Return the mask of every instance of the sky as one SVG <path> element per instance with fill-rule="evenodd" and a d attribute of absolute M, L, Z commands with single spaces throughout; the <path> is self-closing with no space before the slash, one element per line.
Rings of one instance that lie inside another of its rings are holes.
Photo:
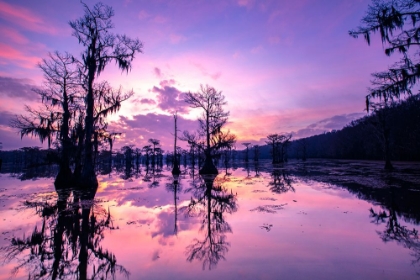
<path fill-rule="evenodd" d="M 223 93 L 227 102 L 225 109 L 231 113 L 225 129 L 238 136 L 237 148 L 241 148 L 243 141 L 262 145 L 267 135 L 274 133 L 292 133 L 294 139 L 314 135 L 341 128 L 352 120 L 364 116 L 364 98 L 370 85 L 371 73 L 384 70 L 398 59 L 385 56 L 380 39 L 376 35 L 369 47 L 363 38 L 355 39 L 348 35 L 349 30 L 357 28 L 371 1 L 365 0 L 259 0 L 194 0 L 115 1 L 107 0 L 101 2 L 114 8 L 113 22 L 115 27 L 112 32 L 139 39 L 143 44 L 143 52 L 136 55 L 130 72 L 123 73 L 111 62 L 97 80 L 106 80 L 114 87 L 136 93 L 124 103 L 120 111 L 109 118 L 109 129 L 124 134 L 115 144 L 116 148 L 129 144 L 142 148 L 150 138 L 160 139 L 165 151 L 173 148 L 173 112 L 179 111 L 178 126 L 181 131 L 198 129 L 197 114 L 183 100 L 184 92 L 197 92 L 201 85 L 208 85 Z M 21 138 L 16 130 L 9 127 L 10 119 L 17 114 L 24 114 L 24 104 L 38 108 L 41 99 L 31 90 L 42 85 L 43 75 L 37 64 L 53 51 L 68 52 L 78 57 L 83 49 L 72 33 L 69 21 L 78 19 L 84 12 L 80 1 L 56 1 L 52 0 L 30 1 L 18 0 L 8 1 L 0 0 L 0 92 L 0 141 L 5 151 L 26 146 L 47 147 L 34 138 Z M 86 5 L 93 6 L 97 1 L 85 0 Z"/>

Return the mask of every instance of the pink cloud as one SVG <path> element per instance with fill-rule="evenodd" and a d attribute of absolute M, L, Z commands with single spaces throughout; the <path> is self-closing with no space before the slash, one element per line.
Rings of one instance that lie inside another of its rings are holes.
<path fill-rule="evenodd" d="M 231 56 L 235 59 L 238 59 L 243 57 L 240 51 L 235 51 L 233 55 Z"/>
<path fill-rule="evenodd" d="M 321 133 L 335 129 L 339 129 L 353 120 L 357 118 L 362 117 L 365 113 L 352 113 L 344 114 L 343 105 L 333 109 L 325 108 L 323 111 L 318 108 L 297 108 L 289 111 L 284 110 L 277 113 L 266 113 L 259 110 L 248 110 L 242 114 L 237 113 L 231 114 L 230 121 L 225 128 L 230 130 L 238 136 L 239 141 L 258 141 L 266 138 L 267 135 L 274 133 L 290 133 L 299 138 Z M 332 115 L 335 117 L 330 117 Z"/>
<path fill-rule="evenodd" d="M 251 49 L 251 53 L 256 54 L 261 53 L 264 49 L 262 45 L 260 45 Z"/>
<path fill-rule="evenodd" d="M 174 79 L 171 79 L 167 80 L 163 80 L 158 84 L 163 87 L 168 86 L 172 86 L 176 84 L 176 81 Z"/>
<path fill-rule="evenodd" d="M 192 63 L 193 65 L 199 69 L 204 76 L 208 76 L 212 78 L 214 80 L 216 80 L 221 77 L 222 73 L 219 71 L 212 73 L 209 72 L 206 67 L 199 63 Z"/>
<path fill-rule="evenodd" d="M 170 37 L 170 42 L 173 44 L 177 44 L 181 42 L 185 41 L 188 39 L 185 36 L 176 34 L 171 34 Z"/>
<path fill-rule="evenodd" d="M 0 13 L 3 17 L 12 22 L 26 29 L 37 32 L 43 33 L 56 34 L 57 32 L 56 28 L 55 28 L 50 25 L 45 24 L 43 20 L 38 16 L 34 14 L 29 10 L 21 6 L 13 5 L 0 1 Z"/>
<path fill-rule="evenodd" d="M 162 74 L 161 70 L 157 67 L 154 68 L 154 74 L 157 76 L 155 77 L 162 78 Z"/>
<path fill-rule="evenodd" d="M 153 22 L 160 24 L 163 24 L 167 22 L 168 20 L 169 19 L 165 17 L 160 15 L 156 15 L 153 19 Z"/>
<path fill-rule="evenodd" d="M 141 10 L 138 15 L 138 19 L 143 20 L 148 20 L 152 22 L 160 24 L 164 24 L 164 23 L 168 22 L 168 18 L 164 16 L 160 15 L 153 15 L 144 10 Z"/>
<path fill-rule="evenodd" d="M 139 12 L 138 18 L 141 20 L 147 19 L 151 17 L 152 16 L 145 11 L 143 10 Z"/>
<path fill-rule="evenodd" d="M 272 36 L 268 38 L 269 43 L 273 45 L 275 45 L 279 43 L 280 41 L 280 37 L 278 36 Z"/>
<path fill-rule="evenodd" d="M 27 56 L 21 52 L 8 45 L 1 43 L 0 44 L 0 58 L 2 58 L 10 62 L 10 63 L 14 62 L 15 63 L 17 62 L 21 66 L 25 68 L 34 68 L 41 59 L 37 57 L 29 56 Z"/>
<path fill-rule="evenodd" d="M 17 30 L 7 27 L 1 26 L 0 29 L 0 34 L 2 34 L 4 38 L 7 38 L 8 40 L 8 41 L 20 44 L 26 44 L 30 41 L 27 38 L 20 34 Z"/>
<path fill-rule="evenodd" d="M 255 0 L 238 0 L 237 3 L 239 6 L 248 8 L 252 8 L 254 6 Z"/>

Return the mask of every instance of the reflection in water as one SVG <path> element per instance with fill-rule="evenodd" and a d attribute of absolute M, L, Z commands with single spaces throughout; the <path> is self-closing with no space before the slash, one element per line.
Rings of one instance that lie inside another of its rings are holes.
<path fill-rule="evenodd" d="M 166 185 L 166 189 L 171 192 L 173 192 L 174 196 L 174 234 L 177 235 L 178 231 L 178 210 L 177 201 L 179 200 L 178 193 L 182 191 L 182 188 L 180 184 L 180 180 L 179 175 L 174 174 L 172 183 L 169 183 Z"/>
<path fill-rule="evenodd" d="M 272 182 L 271 180 L 269 183 L 269 187 L 271 192 L 279 194 L 289 192 L 287 191 L 295 192 L 295 190 L 293 186 L 292 187 L 293 180 L 288 173 L 286 169 L 273 169 L 271 173 Z"/>
<path fill-rule="evenodd" d="M 143 177 L 143 181 L 148 183 L 149 188 L 156 188 L 160 186 L 160 179 L 163 177 L 162 172 L 162 166 L 160 165 L 153 165 L 151 169 L 150 170 L 149 166 L 146 166 L 145 174 Z"/>
<path fill-rule="evenodd" d="M 204 239 L 195 238 L 191 244 L 187 246 L 186 250 L 187 260 L 191 262 L 195 260 L 202 262 L 202 269 L 206 268 L 211 269 L 215 267 L 221 259 L 225 259 L 225 254 L 228 252 L 230 244 L 226 238 L 226 233 L 233 232 L 230 226 L 225 220 L 224 213 L 232 214 L 237 211 L 237 198 L 231 191 L 230 194 L 224 186 L 218 181 L 215 182 L 215 176 L 208 176 L 203 175 L 201 183 L 194 186 L 191 190 L 193 196 L 189 204 L 185 210 L 188 216 L 193 217 L 202 217 L 202 223 L 199 231 L 204 232 Z"/>
<path fill-rule="evenodd" d="M 254 169 L 255 173 L 254 177 L 258 178 L 259 176 L 260 178 L 260 164 L 258 160 L 256 161 L 254 161 Z"/>
<path fill-rule="evenodd" d="M 375 212 L 371 207 L 370 212 L 370 217 L 373 218 L 373 222 L 377 224 L 385 224 L 385 228 L 382 233 L 378 231 L 380 238 L 385 242 L 395 241 L 399 244 L 406 248 L 410 249 L 412 252 L 412 256 L 414 257 L 413 264 L 420 263 L 420 242 L 418 232 L 415 228 L 411 229 L 408 229 L 407 226 L 401 225 L 398 219 L 397 212 L 395 208 L 391 207 L 385 211 Z"/>
<path fill-rule="evenodd" d="M 24 205 L 28 208 L 35 209 L 36 213 L 42 218 L 42 228 L 35 227 L 30 236 L 19 238 L 13 237 L 10 241 L 10 245 L 1 248 L 7 261 L 19 259 L 18 265 L 11 271 L 15 276 L 21 268 L 28 269 L 29 279 L 61 279 L 65 278 L 88 279 L 105 279 L 109 277 L 114 278 L 117 273 L 128 278 L 129 272 L 122 266 L 117 264 L 116 256 L 111 252 L 102 248 L 101 243 L 104 237 L 104 229 L 114 229 L 110 212 L 100 207 L 94 203 L 96 189 L 82 190 L 56 189 L 58 197 L 55 203 L 26 201 Z M 87 271 L 90 265 L 91 270 Z"/>
<path fill-rule="evenodd" d="M 165 271 L 181 273 L 173 278 L 208 278 L 242 278 L 239 274 L 225 274 L 231 270 L 229 261 L 215 269 L 220 260 L 227 258 L 241 264 L 246 263 L 250 279 L 261 276 L 260 262 L 283 261 L 284 266 L 264 265 L 269 279 L 287 270 L 293 270 L 296 275 L 286 274 L 286 278 L 327 278 L 312 267 L 335 262 L 341 265 L 324 269 L 330 273 L 341 273 L 343 267 L 350 273 L 349 278 L 370 278 L 366 267 L 388 267 L 394 271 L 391 278 L 409 278 L 413 269 L 406 269 L 412 259 L 407 252 L 413 256 L 416 263 L 420 261 L 420 242 L 416 228 L 420 221 L 420 210 L 418 185 L 420 174 L 396 170 L 393 174 L 377 173 L 370 162 L 364 163 L 330 162 L 319 164 L 294 162 L 279 166 L 262 161 L 245 163 L 232 161 L 229 169 L 221 162 L 226 171 L 217 178 L 199 176 L 197 168 L 191 166 L 178 176 L 170 175 L 170 168 L 163 169 L 160 164 L 138 165 L 122 158 L 118 164 L 114 163 L 111 174 L 107 165 L 98 192 L 61 189 L 56 190 L 57 198 L 49 198 L 52 186 L 48 180 L 26 181 L 12 186 L 19 178 L 23 180 L 53 174 L 55 169 L 39 168 L 40 173 L 27 169 L 15 172 L 12 178 L 2 175 L 11 183 L 0 190 L 0 209 L 8 222 L 0 220 L 9 234 L 22 229 L 25 223 L 13 217 L 16 205 L 21 205 L 36 212 L 39 217 L 37 225 L 31 226 L 29 235 L 18 234 L 1 243 L 1 253 L 14 269 L 13 273 L 20 276 L 24 270 L 28 271 L 29 279 L 96 279 L 128 276 L 128 270 L 118 264 L 114 254 L 102 248 L 106 231 L 114 229 L 109 211 L 95 203 L 95 198 L 105 204 L 116 206 L 113 211 L 114 218 L 126 225 L 105 240 L 110 249 L 121 258 L 136 280 L 140 274 L 147 278 L 166 278 L 154 273 L 164 263 Z M 378 227 L 365 221 L 370 207 L 372 221 L 382 227 L 377 233 Z M 343 254 L 335 248 L 355 247 Z M 119 248 L 121 237 L 132 239 Z M 163 238 L 156 238 L 156 228 L 164 232 Z M 45 181 L 45 189 L 35 190 Z M 140 244 L 143 248 L 140 254 L 135 247 Z M 188 262 L 178 257 L 184 252 Z M 33 200 L 28 193 L 38 192 Z M 231 225 L 235 225 L 234 240 L 232 231 Z M 360 268 L 356 268 L 350 264 L 355 262 Z M 393 254 L 385 254 L 387 248 Z M 184 221 L 184 215 L 191 218 Z M 6 265 L 3 271 L 10 271 Z M 233 187 L 233 192 L 225 186 Z M 163 178 L 171 180 L 164 183 Z"/>

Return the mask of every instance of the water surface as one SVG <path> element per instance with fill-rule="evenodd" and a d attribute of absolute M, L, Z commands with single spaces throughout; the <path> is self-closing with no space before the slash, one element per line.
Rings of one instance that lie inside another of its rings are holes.
<path fill-rule="evenodd" d="M 189 167 L 183 167 L 179 178 L 174 178 L 166 166 L 147 169 L 143 166 L 132 170 L 114 170 L 110 175 L 100 175 L 98 190 L 55 190 L 52 177 L 55 171 L 39 172 L 43 177 L 28 175 L 28 171 L 0 174 L 0 208 L 1 256 L 0 279 L 28 279 L 74 278 L 86 274 L 88 278 L 147 279 L 402 279 L 418 278 L 420 249 L 417 231 L 420 218 L 420 177 L 418 164 L 406 163 L 395 164 L 397 169 L 394 173 L 383 172 L 381 162 L 329 161 L 290 162 L 283 166 L 273 166 L 268 162 L 237 164 L 227 170 L 221 169 L 217 177 L 201 177 Z"/>

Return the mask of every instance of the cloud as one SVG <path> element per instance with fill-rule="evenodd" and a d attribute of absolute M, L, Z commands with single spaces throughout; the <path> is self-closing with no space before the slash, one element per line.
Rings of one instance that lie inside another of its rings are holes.
<path fill-rule="evenodd" d="M 159 24 L 163 24 L 167 22 L 169 20 L 165 17 L 160 15 L 158 15 L 154 17 L 152 21 Z"/>
<path fill-rule="evenodd" d="M 260 44 L 259 46 L 252 48 L 251 51 L 252 54 L 257 54 L 263 51 L 263 48 Z"/>
<path fill-rule="evenodd" d="M 171 34 L 170 37 L 170 42 L 173 44 L 177 44 L 181 42 L 185 41 L 188 39 L 185 36 L 176 34 Z"/>
<path fill-rule="evenodd" d="M 171 80 L 164 80 L 160 82 L 160 87 L 154 86 L 151 91 L 157 93 L 158 105 L 159 108 L 167 112 L 172 113 L 176 111 L 180 113 L 186 113 L 190 110 L 188 106 L 183 100 L 183 95 L 185 94 L 174 87 L 175 82 L 172 78 Z"/>
<path fill-rule="evenodd" d="M 9 127 L 11 119 L 15 117 L 13 113 L 6 111 L 0 111 L 0 141 L 2 144 L 4 150 L 11 150 L 18 149 L 22 147 L 31 147 L 36 146 L 46 148 L 46 143 L 41 144 L 38 138 L 34 137 L 35 138 L 29 137 L 24 137 L 20 140 L 20 134 L 16 129 Z"/>
<path fill-rule="evenodd" d="M 7 111 L 0 111 L 0 125 L 7 126 L 9 125 L 11 119 L 14 118 L 15 115 Z"/>
<path fill-rule="evenodd" d="M 137 147 L 141 148 L 147 144 L 148 139 L 153 138 L 160 140 L 164 150 L 169 150 L 173 149 L 173 140 L 174 120 L 173 116 L 153 113 L 150 113 L 145 115 L 136 115 L 131 118 L 121 116 L 118 121 L 112 122 L 109 125 L 110 131 L 117 131 L 125 134 L 116 143 L 116 148 L 126 145 L 133 144 Z M 180 114 L 177 121 L 178 129 L 182 131 L 186 130 L 193 131 L 198 128 L 198 121 L 185 119 Z M 180 140 L 177 145 L 184 146 L 186 145 Z"/>
<path fill-rule="evenodd" d="M 38 95 L 32 90 L 35 86 L 33 85 L 31 80 L 27 79 L 20 79 L 8 77 L 4 77 L 0 76 L 0 96 L 6 97 L 26 99 L 27 100 L 33 101 L 38 99 Z"/>
<path fill-rule="evenodd" d="M 253 7 L 255 2 L 254 0 L 238 0 L 237 3 L 239 6 L 248 8 L 248 9 Z"/>
<path fill-rule="evenodd" d="M 28 30 L 34 31 L 36 32 L 43 33 L 56 34 L 57 32 L 56 28 L 53 27 L 44 23 L 43 19 L 38 16 L 34 14 L 29 10 L 21 6 L 13 5 L 4 2 L 0 2 L 0 14 L 3 18 Z"/>
<path fill-rule="evenodd" d="M 294 138 L 302 138 L 320 134 L 333 130 L 337 130 L 341 129 L 352 121 L 362 117 L 366 114 L 362 113 L 353 113 L 351 114 L 337 115 L 320 121 L 309 125 L 305 128 L 301 129 L 296 132 L 292 132 Z"/>
<path fill-rule="evenodd" d="M 0 58 L 7 60 L 12 64 L 18 64 L 23 67 L 26 68 L 33 68 L 42 60 L 38 57 L 30 56 L 28 56 L 24 54 L 20 51 L 8 45 L 1 43 L 0 44 Z"/>
<path fill-rule="evenodd" d="M 158 214 L 157 232 L 152 232 L 152 238 L 153 238 L 160 235 L 164 238 L 175 235 L 175 230 L 174 232 L 175 224 L 175 219 L 174 215 L 175 215 L 173 211 L 169 212 L 170 211 L 166 212 L 163 211 Z"/>
<path fill-rule="evenodd" d="M 235 51 L 233 55 L 231 56 L 235 59 L 242 58 L 243 57 L 240 51 Z"/>
<path fill-rule="evenodd" d="M 152 16 L 145 11 L 143 10 L 139 12 L 138 18 L 141 20 L 147 19 L 151 17 Z"/>
<path fill-rule="evenodd" d="M 160 69 L 161 68 L 155 67 L 154 69 L 154 73 L 158 78 L 162 78 L 162 73 Z"/>
<path fill-rule="evenodd" d="M 278 36 L 270 36 L 268 39 L 269 43 L 273 45 L 277 45 L 280 41 L 280 37 Z"/>
<path fill-rule="evenodd" d="M 155 16 L 149 13 L 144 10 L 141 10 L 138 15 L 138 19 L 143 20 L 145 20 L 160 24 L 163 24 L 167 22 L 168 20 L 167 18 L 161 15 L 155 15 Z"/>
<path fill-rule="evenodd" d="M 156 227 L 156 231 L 152 232 L 152 238 L 159 237 L 160 243 L 165 246 L 166 240 L 180 232 L 183 231 L 189 230 L 195 226 L 197 221 L 192 217 L 187 216 L 180 213 L 181 212 L 178 208 L 177 225 L 177 231 L 175 231 L 175 208 L 172 207 L 160 212 L 157 216 Z"/>
<path fill-rule="evenodd" d="M 160 258 L 159 254 L 159 250 L 158 250 L 154 251 L 154 252 L 152 256 L 152 261 L 156 261 Z"/>
<path fill-rule="evenodd" d="M 200 70 L 203 75 L 211 77 L 214 80 L 216 80 L 221 77 L 222 73 L 219 71 L 214 73 L 210 73 L 204 66 L 198 63 L 191 63 Z"/>
<path fill-rule="evenodd" d="M 155 105 L 157 103 L 152 99 L 144 98 L 139 101 L 141 104 Z"/>
<path fill-rule="evenodd" d="M 1 26 L 0 29 L 0 33 L 4 36 L 2 37 L 7 38 L 7 41 L 16 43 L 21 44 L 26 44 L 30 41 L 27 38 L 20 34 L 17 30 L 7 27 Z"/>

